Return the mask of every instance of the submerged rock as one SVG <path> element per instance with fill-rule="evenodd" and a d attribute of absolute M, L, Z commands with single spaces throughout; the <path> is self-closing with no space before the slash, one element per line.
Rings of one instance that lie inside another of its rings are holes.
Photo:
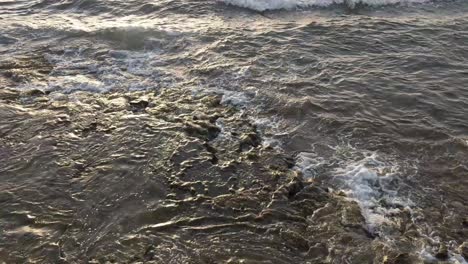
<path fill-rule="evenodd" d="M 386 256 L 385 256 L 383 260 L 383 264 L 410 264 L 414 263 L 415 259 L 410 256 L 410 254 L 406 253 L 399 253 L 393 258 Z"/>
<path fill-rule="evenodd" d="M 362 215 L 360 208 L 358 204 L 353 202 L 344 207 L 341 215 L 342 215 L 341 223 L 345 226 L 347 227 L 360 228 L 364 227 L 363 224 L 365 221 L 364 217 Z"/>
<path fill-rule="evenodd" d="M 449 255 L 447 246 L 445 244 L 441 244 L 439 247 L 438 251 L 435 255 L 435 257 L 439 259 L 444 260 L 448 259 Z"/>
<path fill-rule="evenodd" d="M 46 92 L 43 91 L 38 89 L 31 89 L 33 90 L 29 90 L 25 91 L 23 95 L 26 96 L 28 96 L 37 97 L 46 95 Z"/>
<path fill-rule="evenodd" d="M 211 124 L 210 122 L 200 121 L 196 121 L 192 122 L 186 122 L 185 126 L 185 130 L 189 135 L 201 138 L 209 141 L 215 139 L 221 131 L 221 129 L 215 125 Z"/>
<path fill-rule="evenodd" d="M 462 221 L 462 223 L 463 227 L 468 228 L 468 217 L 464 217 Z"/>
<path fill-rule="evenodd" d="M 305 186 L 301 178 L 295 178 L 294 180 L 289 183 L 286 187 L 288 192 L 288 197 L 291 198 L 295 196 L 303 189 L 304 189 L 304 185 Z"/>
<path fill-rule="evenodd" d="M 149 99 L 147 97 L 143 97 L 141 98 L 135 99 L 129 102 L 130 106 L 131 106 L 131 110 L 135 112 L 143 111 L 148 107 L 149 103 Z"/>
<path fill-rule="evenodd" d="M 0 89 L 0 100 L 16 100 L 20 97 L 20 93 L 16 90 L 4 89 Z"/>
<path fill-rule="evenodd" d="M 249 133 L 247 133 L 241 136 L 240 141 L 239 150 L 242 151 L 247 151 L 260 145 L 261 144 L 261 140 L 258 134 L 253 132 Z"/>
<path fill-rule="evenodd" d="M 117 98 L 112 98 L 108 100 L 104 99 L 102 101 L 103 104 L 109 108 L 107 111 L 112 111 L 114 110 L 119 111 L 124 110 L 127 106 L 127 99 L 123 97 L 115 97 Z"/>
<path fill-rule="evenodd" d="M 459 254 L 463 256 L 467 261 L 468 259 L 468 242 L 464 242 L 459 246 L 458 250 Z"/>

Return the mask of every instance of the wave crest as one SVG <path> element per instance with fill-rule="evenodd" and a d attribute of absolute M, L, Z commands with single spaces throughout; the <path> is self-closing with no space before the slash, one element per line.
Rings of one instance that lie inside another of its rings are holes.
<path fill-rule="evenodd" d="M 283 9 L 289 10 L 298 8 L 317 7 L 324 7 L 337 4 L 341 5 L 345 5 L 349 7 L 349 8 L 353 8 L 358 5 L 378 6 L 387 5 L 400 4 L 423 3 L 430 1 L 428 0 L 219 0 L 220 1 L 232 5 L 250 9 L 258 11 L 263 11 Z"/>

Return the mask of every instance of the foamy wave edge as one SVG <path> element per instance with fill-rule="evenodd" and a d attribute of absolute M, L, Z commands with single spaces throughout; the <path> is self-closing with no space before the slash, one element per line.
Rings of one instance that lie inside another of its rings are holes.
<path fill-rule="evenodd" d="M 298 8 L 319 7 L 325 7 L 333 5 L 345 5 L 350 8 L 354 8 L 358 5 L 379 6 L 401 4 L 417 4 L 429 2 L 431 0 L 217 0 L 226 4 L 237 6 L 254 10 L 258 11 L 279 10 L 281 9 L 290 10 Z"/>

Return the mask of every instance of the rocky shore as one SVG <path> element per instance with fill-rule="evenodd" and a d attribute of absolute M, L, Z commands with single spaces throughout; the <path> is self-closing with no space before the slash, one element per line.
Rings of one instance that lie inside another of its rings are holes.
<path fill-rule="evenodd" d="M 100 95 L 85 93 L 50 95 L 38 90 L 24 92 L 2 89 L 0 93 L 0 155 L 2 159 L 0 200 L 1 220 L 0 258 L 8 263 L 23 262 L 49 263 L 106 262 L 185 263 L 292 263 L 342 262 L 345 258 L 353 263 L 364 263 L 384 256 L 375 256 L 370 249 L 372 238 L 366 230 L 358 206 L 341 195 L 330 191 L 318 182 L 304 180 L 300 173 L 293 169 L 295 160 L 263 144 L 258 130 L 236 109 L 221 104 L 219 95 L 193 95 L 187 91 L 174 89 L 154 93 L 142 92 Z"/>
<path fill-rule="evenodd" d="M 232 107 L 221 104 L 221 96 L 214 94 L 195 95 L 184 89 L 106 94 L 77 93 L 71 94 L 48 94 L 38 90 L 24 91 L 1 89 L 0 94 L 0 178 L 2 182 L 0 193 L 0 258 L 7 263 L 415 263 L 417 257 L 402 251 L 405 241 L 411 245 L 411 229 L 407 231 L 397 247 L 391 248 L 369 232 L 358 205 L 343 194 L 329 189 L 317 180 L 306 180 L 295 168 L 294 159 L 264 144 L 261 134 L 243 113 Z M 459 249 L 466 254 L 466 247 Z"/>

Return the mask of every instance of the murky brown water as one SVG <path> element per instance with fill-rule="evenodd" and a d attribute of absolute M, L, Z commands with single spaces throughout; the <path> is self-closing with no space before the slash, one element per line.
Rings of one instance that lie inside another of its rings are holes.
<path fill-rule="evenodd" d="M 160 263 L 250 262 L 254 261 L 284 263 L 324 257 L 329 254 L 328 239 L 352 239 L 346 245 L 337 241 L 335 252 L 348 251 L 353 244 L 356 251 L 372 240 L 365 231 L 357 205 L 329 192 L 313 181 L 306 181 L 291 168 L 295 161 L 272 149 L 259 147 L 261 140 L 255 127 L 235 109 L 219 105 L 219 96 L 193 96 L 181 90 L 174 90 L 158 93 L 127 93 L 115 95 L 76 94 L 72 98 L 50 101 L 47 96 L 23 94 L 3 89 L 1 96 L 2 159 L 2 249 L 0 257 L 7 263 L 30 262 L 113 262 L 152 261 Z M 219 129 L 215 122 L 223 122 L 223 130 Z M 325 230 L 323 225 L 328 226 L 333 230 Z"/>
<path fill-rule="evenodd" d="M 414 4 L 381 5 L 389 1 L 348 1 L 344 4 L 312 1 L 140 1 L 101 0 L 85 1 L 0 1 L 0 218 L 0 263 L 402 263 L 466 263 L 468 244 L 468 166 L 468 91 L 465 84 L 468 80 L 468 7 L 465 1 L 443 1 Z M 274 10 L 295 5 L 295 10 Z M 226 3 L 257 9 L 243 9 Z"/>

